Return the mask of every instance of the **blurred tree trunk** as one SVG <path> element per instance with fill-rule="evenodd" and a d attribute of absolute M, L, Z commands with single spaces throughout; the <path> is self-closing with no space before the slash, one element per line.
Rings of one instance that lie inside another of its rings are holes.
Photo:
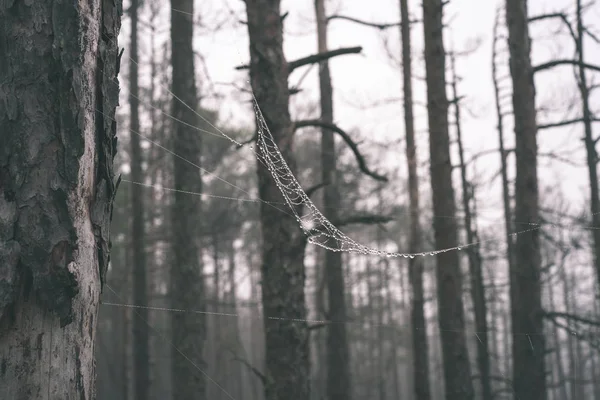
<path fill-rule="evenodd" d="M 563 364 L 560 337 L 560 333 L 558 328 L 555 324 L 553 327 L 554 350 L 555 362 L 551 364 L 556 370 L 557 378 L 557 382 L 554 382 L 555 390 L 560 394 L 558 397 L 565 400 L 569 399 L 566 388 L 566 384 L 567 382 Z M 551 281 L 548 287 L 549 303 L 550 309 L 554 310 L 557 309 L 554 297 L 554 285 Z"/>
<path fill-rule="evenodd" d="M 598 154 L 596 148 L 596 141 L 593 136 L 592 127 L 592 115 L 589 102 L 590 92 L 587 81 L 586 72 L 584 65 L 584 46 L 583 41 L 585 29 L 583 25 L 582 8 L 582 4 L 581 0 L 576 0 L 577 30 L 577 35 L 576 48 L 578 55 L 578 85 L 582 101 L 583 120 L 584 124 L 584 141 L 586 149 L 588 171 L 590 183 L 590 208 L 592 223 L 593 250 L 594 264 L 598 282 L 597 292 L 600 297 L 600 197 L 597 168 L 598 160 Z"/>
<path fill-rule="evenodd" d="M 205 310 L 205 298 L 199 242 L 201 219 L 201 204 L 198 196 L 192 196 L 178 191 L 183 190 L 202 193 L 202 181 L 199 169 L 188 162 L 200 165 L 201 155 L 201 136 L 191 126 L 198 125 L 197 110 L 198 105 L 195 79 L 193 41 L 193 0 L 171 0 L 172 85 L 173 101 L 172 115 L 184 123 L 174 123 L 172 129 L 173 152 L 181 157 L 174 157 L 174 186 L 177 191 L 174 195 L 172 214 L 173 262 L 171 269 L 171 307 L 177 309 L 186 309 Z M 171 313 L 171 325 L 174 347 L 172 353 L 172 399 L 204 399 L 206 395 L 205 376 L 196 369 L 203 369 L 204 361 L 203 348 L 206 334 L 205 317 L 198 313 Z"/>
<path fill-rule="evenodd" d="M 117 78 L 118 71 L 117 38 L 120 27 L 121 2 L 88 1 L 83 8 L 72 2 L 46 0 L 34 2 L 0 2 L 0 52 L 2 59 L 0 70 L 0 286 L 0 397 L 4 399 L 91 399 L 96 397 L 95 345 L 99 298 L 106 276 L 109 259 L 109 233 L 114 191 L 113 159 L 116 149 L 116 123 L 114 119 L 119 90 Z"/>
<path fill-rule="evenodd" d="M 456 208 L 452 180 L 452 169 L 449 150 L 448 117 L 448 101 L 446 95 L 445 65 L 446 65 L 442 26 L 443 4 L 441 0 L 423 0 L 423 17 L 425 44 L 425 53 L 430 145 L 430 162 L 433 214 L 444 218 L 434 218 L 435 242 L 436 249 L 452 249 L 458 246 L 458 240 L 456 222 L 454 218 Z M 474 396 L 465 332 L 465 320 L 462 296 L 462 278 L 457 250 L 452 250 L 436 254 L 437 265 L 436 272 L 439 328 L 441 337 L 444 369 L 446 400 L 472 400 Z"/>
<path fill-rule="evenodd" d="M 531 230 L 517 235 L 515 247 L 515 263 L 511 278 L 511 297 L 513 380 L 514 392 L 517 397 L 532 400 L 543 400 L 547 398 L 544 364 L 545 350 L 541 296 L 541 260 L 538 230 Z M 530 57 L 530 42 L 528 30 L 527 0 L 506 0 L 506 18 L 509 35 L 510 69 L 512 78 L 516 165 L 515 204 L 515 220 L 521 223 L 539 223 L 538 204 L 537 153 L 535 94 L 535 90 Z"/>
<path fill-rule="evenodd" d="M 268 169 L 259 162 L 257 168 L 260 198 L 264 201 L 259 205 L 262 230 L 262 300 L 264 316 L 276 316 L 285 315 L 286 320 L 264 319 L 266 351 L 266 377 L 265 400 L 305 400 L 310 396 L 309 339 L 306 319 L 304 254 L 306 239 L 295 218 L 289 213 L 283 213 L 266 202 L 282 202 L 283 198 Z M 275 142 L 293 174 L 297 170 L 293 154 L 293 126 L 288 109 L 289 99 L 287 82 L 288 68 L 283 52 L 283 25 L 279 0 L 246 0 L 247 21 L 250 43 L 250 75 L 252 90 Z"/>
<path fill-rule="evenodd" d="M 412 61 L 410 31 L 410 18 L 408 6 L 408 0 L 400 0 L 402 52 L 403 80 L 404 114 L 404 120 L 406 136 L 406 151 L 408 174 L 410 233 L 409 246 L 409 253 L 418 253 L 422 251 L 422 234 L 419 220 L 420 214 L 419 180 L 417 169 L 418 160 L 415 141 L 413 107 L 412 80 Z M 413 379 L 413 386 L 415 394 L 415 400 L 431 400 L 429 377 L 429 353 L 424 308 L 423 269 L 423 261 L 421 257 L 409 258 L 409 277 L 412 293 L 411 308 Z"/>
<path fill-rule="evenodd" d="M 347 324 L 339 322 L 347 320 L 347 315 L 345 301 L 345 290 L 341 252 L 325 251 L 325 275 L 327 291 L 328 318 L 336 323 L 328 324 L 327 329 L 327 399 L 332 400 L 352 400 L 352 382 L 350 377 L 348 340 L 347 335 Z M 323 189 L 323 204 L 324 214 L 331 222 L 338 219 L 337 211 L 340 207 L 337 179 L 336 154 L 334 133 L 327 129 L 321 129 L 321 161 L 322 183 L 326 185 Z M 334 120 L 333 113 L 333 92 L 328 60 L 319 62 L 319 73 L 321 121 L 332 124 Z M 317 26 L 318 52 L 323 53 L 327 51 L 327 18 L 325 8 L 325 0 L 315 0 Z"/>
<path fill-rule="evenodd" d="M 131 180 L 140 183 L 144 183 L 144 175 L 142 169 L 143 158 L 140 140 L 138 66 L 138 41 L 137 37 L 139 0 L 131 0 L 129 11 L 131 27 L 129 74 L 130 136 L 130 156 Z M 143 192 L 144 187 L 138 184 L 133 184 L 131 190 L 131 203 L 132 219 L 131 232 L 133 263 L 133 304 L 144 306 L 149 305 L 147 291 L 147 270 L 145 230 L 145 204 Z M 147 324 L 149 320 L 149 313 L 147 308 L 138 308 L 133 315 L 133 355 L 134 389 L 135 400 L 145 400 L 149 399 L 150 375 L 149 342 L 149 333 Z"/>
<path fill-rule="evenodd" d="M 493 400 L 491 380 L 487 316 L 487 308 L 482 267 L 482 259 L 479 245 L 475 244 L 466 249 L 468 258 L 471 295 L 475 317 L 475 322 L 477 354 L 477 360 L 482 400 Z M 475 195 L 472 185 L 468 182 L 463 148 L 460 109 L 455 61 L 455 56 L 453 52 L 450 57 L 452 80 L 451 84 L 453 97 L 455 123 L 459 153 L 463 209 L 467 243 L 477 243 L 478 239 L 473 227 L 475 222 L 472 213 L 470 201 Z"/>
<path fill-rule="evenodd" d="M 394 328 L 391 332 L 388 328 L 388 333 L 390 333 L 390 340 L 392 348 L 391 360 L 392 364 L 391 368 L 392 376 L 393 398 L 398 399 L 401 397 L 401 389 L 399 371 L 399 365 L 398 348 L 400 344 L 397 339 L 396 331 Z M 395 309 L 392 298 L 392 290 L 393 286 L 389 260 L 385 260 L 384 280 L 386 289 L 386 307 L 390 322 L 395 329 L 396 325 L 396 318 L 394 318 L 394 309 Z M 404 296 L 402 296 L 401 309 L 403 312 L 402 322 L 407 321 L 404 317 L 406 308 L 405 307 Z M 400 292 L 404 294 L 404 287 L 401 283 Z"/>

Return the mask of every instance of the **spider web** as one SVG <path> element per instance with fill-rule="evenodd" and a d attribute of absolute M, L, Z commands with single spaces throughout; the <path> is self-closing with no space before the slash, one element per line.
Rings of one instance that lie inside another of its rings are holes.
<path fill-rule="evenodd" d="M 271 133 L 256 99 L 253 94 L 253 105 L 257 122 L 257 146 L 260 150 L 255 152 L 260 161 L 264 162 L 289 208 L 290 208 L 304 234 L 308 236 L 308 242 L 328 250 L 336 252 L 348 252 L 379 256 L 413 258 L 417 256 L 433 256 L 440 253 L 462 249 L 457 247 L 420 253 L 410 253 L 390 252 L 367 246 L 361 244 L 346 235 L 322 214 L 303 189 L 286 162 Z M 298 213 L 301 209 L 303 214 Z"/>

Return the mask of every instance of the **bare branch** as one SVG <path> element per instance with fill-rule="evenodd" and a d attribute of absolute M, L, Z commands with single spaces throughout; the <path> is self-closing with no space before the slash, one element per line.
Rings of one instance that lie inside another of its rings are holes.
<path fill-rule="evenodd" d="M 362 49 L 361 45 L 356 47 L 342 48 L 312 55 L 288 62 L 288 73 L 291 73 L 294 69 L 310 64 L 314 64 L 340 55 L 361 53 Z M 236 70 L 242 70 L 249 69 L 250 65 L 246 64 L 235 67 Z"/>
<path fill-rule="evenodd" d="M 328 51 L 312 55 L 296 60 L 288 62 L 288 72 L 290 73 L 296 68 L 310 64 L 314 64 L 340 55 L 351 54 L 356 54 L 362 52 L 362 46 L 356 46 L 358 47 L 342 48 Z"/>
<path fill-rule="evenodd" d="M 572 124 L 584 122 L 583 118 L 575 118 L 577 119 L 572 119 L 554 123 L 543 124 L 539 124 L 538 126 L 538 130 L 542 129 L 546 129 L 560 127 L 570 125 Z M 600 118 L 590 118 L 592 122 L 600 122 Z"/>
<path fill-rule="evenodd" d="M 296 121 L 294 125 L 294 129 L 312 126 L 324 128 L 332 131 L 338 134 L 350 148 L 354 155 L 362 172 L 376 180 L 384 182 L 388 181 L 387 177 L 378 174 L 370 170 L 367 166 L 364 158 L 359 151 L 356 143 L 352 140 L 348 134 L 336 125 L 334 124 L 327 123 L 323 121 L 314 119 L 316 120 L 306 120 Z"/>
<path fill-rule="evenodd" d="M 332 15 L 327 18 L 327 22 L 337 19 L 344 20 L 371 27 L 376 28 L 380 30 L 384 30 L 388 28 L 401 26 L 401 22 L 387 23 L 376 23 L 364 21 L 356 18 L 340 15 Z M 418 21 L 410 21 L 410 23 L 414 23 Z"/>
<path fill-rule="evenodd" d="M 559 318 L 563 318 L 569 320 L 570 320 L 584 324 L 595 326 L 600 326 L 600 321 L 596 320 L 593 320 L 583 317 L 572 314 L 561 312 L 556 312 L 544 311 L 544 317 L 551 319 Z"/>
<path fill-rule="evenodd" d="M 570 65 L 579 66 L 579 62 L 575 60 L 563 59 L 559 60 L 555 60 L 544 63 L 539 65 L 532 68 L 534 73 L 544 70 L 552 68 L 556 66 L 565 65 Z M 600 72 L 600 66 L 592 65 L 593 64 L 582 63 L 584 68 Z"/>
<path fill-rule="evenodd" d="M 309 331 L 316 330 L 320 329 L 327 326 L 328 324 L 329 323 L 321 322 L 323 323 L 318 323 L 307 326 Z"/>
<path fill-rule="evenodd" d="M 566 26 L 569 31 L 571 38 L 575 41 L 577 41 L 577 37 L 574 31 L 572 26 L 568 20 L 567 16 L 563 13 L 553 13 L 540 15 L 528 18 L 529 23 L 549 19 L 559 18 Z"/>
<path fill-rule="evenodd" d="M 386 216 L 374 214 L 359 214 L 361 215 L 356 215 L 344 217 L 341 218 L 335 222 L 335 225 L 339 227 L 344 226 L 355 224 L 366 224 L 366 225 L 387 223 L 394 220 L 394 218 L 390 216 Z"/>
<path fill-rule="evenodd" d="M 237 356 L 236 356 L 234 352 L 230 349 L 231 352 L 233 356 L 233 360 L 241 363 L 253 372 L 260 380 L 263 384 L 263 385 L 267 385 L 267 377 L 255 367 L 248 362 L 248 361 Z"/>
<path fill-rule="evenodd" d="M 305 190 L 306 195 L 310 198 L 316 191 L 328 185 L 328 183 L 322 182 L 320 183 L 315 185 Z"/>

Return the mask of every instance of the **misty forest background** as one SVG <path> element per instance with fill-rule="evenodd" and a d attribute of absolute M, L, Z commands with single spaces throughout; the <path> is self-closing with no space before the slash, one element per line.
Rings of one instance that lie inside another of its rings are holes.
<path fill-rule="evenodd" d="M 277 49 L 278 1 L 238 1 L 132 0 L 125 3 L 121 37 L 121 105 L 117 110 L 119 149 L 117 160 L 122 177 L 114 208 L 111 263 L 100 309 L 97 339 L 98 398 L 102 400 L 191 398 L 260 400 L 265 399 L 415 399 L 513 399 L 516 374 L 530 380 L 524 396 L 540 391 L 535 379 L 544 379 L 548 399 L 600 399 L 600 306 L 597 294 L 600 268 L 600 206 L 597 175 L 598 97 L 600 62 L 600 4 L 577 0 L 531 2 L 528 16 L 536 99 L 537 143 L 515 141 L 515 120 L 531 121 L 529 83 L 514 88 L 509 61 L 509 28 L 519 22 L 519 5 L 506 11 L 504 2 L 481 2 L 495 17 L 486 30 L 463 42 L 452 37 L 456 15 L 478 18 L 463 2 L 451 1 L 443 7 L 444 48 L 439 48 L 441 1 L 386 1 L 384 14 L 369 11 L 377 2 L 363 5 L 363 14 L 349 13 L 351 0 L 282 1 L 281 8 L 285 54 L 289 40 L 313 44 L 312 51 L 280 61 Z M 256 132 L 250 81 L 267 121 L 286 157 L 293 157 L 296 176 L 318 208 L 350 237 L 363 245 L 394 252 L 428 253 L 417 257 L 383 257 L 351 252 L 332 252 L 307 243 L 263 167 L 258 172 L 255 151 Z M 352 68 L 357 59 L 397 77 L 386 84 L 391 97 L 374 89 L 366 96 L 338 84 L 336 74 L 349 76 L 368 87 L 370 75 Z M 517 148 L 537 160 L 539 199 L 516 186 L 532 183 L 515 158 Z M 328 45 L 327 33 L 342 25 L 354 33 Z M 539 217 L 518 219 L 524 205 L 539 204 Z M 249 48 L 264 56 L 248 75 Z M 229 82 L 215 81 L 216 68 L 232 70 Z M 223 34 L 235 56 L 220 60 Z M 527 41 L 512 38 L 513 51 L 529 52 Z M 472 70 L 471 58 L 484 59 L 485 70 Z M 540 378 L 530 365 L 541 362 L 546 374 Z M 428 252 L 448 247 L 462 248 L 431 256 Z M 516 333 L 510 325 L 520 318 L 522 330 Z M 428 128 L 442 139 L 429 140 Z M 514 271 L 512 309 L 510 271 Z"/>

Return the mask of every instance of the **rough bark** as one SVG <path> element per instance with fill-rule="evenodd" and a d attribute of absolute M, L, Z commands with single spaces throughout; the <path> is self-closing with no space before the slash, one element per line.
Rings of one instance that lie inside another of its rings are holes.
<path fill-rule="evenodd" d="M 138 59 L 138 42 L 137 37 L 139 0 L 131 0 L 129 11 L 131 26 L 129 72 L 130 137 L 130 155 L 131 179 L 135 182 L 143 182 L 143 176 L 142 165 L 143 159 L 139 133 L 140 129 L 139 112 Z M 148 304 L 147 290 L 144 216 L 145 212 L 145 203 L 141 185 L 132 185 L 130 198 L 132 215 L 131 230 L 133 265 L 133 304 L 144 305 Z M 135 400 L 145 400 L 149 398 L 150 375 L 148 314 L 148 309 L 142 308 L 136 311 L 133 316 L 133 355 L 134 389 Z"/>
<path fill-rule="evenodd" d="M 310 390 L 309 352 L 307 323 L 303 321 L 306 317 L 306 309 L 304 289 L 305 277 L 304 254 L 306 239 L 292 214 L 284 214 L 261 201 L 260 214 L 262 230 L 262 300 L 264 314 L 268 316 L 286 315 L 287 320 L 264 319 L 266 351 L 266 377 L 265 394 L 266 400 L 305 400 L 309 398 Z M 296 169 L 293 153 L 293 127 L 288 108 L 289 102 L 287 82 L 288 69 L 283 52 L 283 31 L 279 0 L 246 0 L 247 15 L 250 44 L 250 77 L 252 89 L 276 144 L 293 173 Z M 260 198 L 267 202 L 282 202 L 283 198 L 269 172 L 262 164 L 257 164 Z"/>
<path fill-rule="evenodd" d="M 172 137 L 174 153 L 182 157 L 174 157 L 174 185 L 176 190 L 185 190 L 201 193 L 202 185 L 200 170 L 184 160 L 200 165 L 201 153 L 201 137 L 193 128 L 199 123 L 196 113 L 198 103 L 197 99 L 192 41 L 193 37 L 193 0 L 171 0 L 171 8 L 180 12 L 171 11 L 172 75 L 172 91 L 173 95 L 172 116 L 185 123 L 174 123 Z M 190 196 L 180 192 L 175 192 L 172 212 L 173 262 L 171 269 L 171 289 L 170 293 L 172 308 L 205 310 L 205 297 L 198 241 L 200 233 L 201 209 L 198 196 Z M 171 325 L 174 347 L 172 353 L 172 399 L 204 399 L 206 395 L 205 386 L 205 377 L 197 368 L 204 370 L 204 361 L 203 348 L 206 334 L 205 317 L 198 313 L 171 313 Z"/>
<path fill-rule="evenodd" d="M 475 322 L 477 354 L 477 362 L 482 400 L 493 400 L 489 348 L 487 314 L 487 304 L 483 279 L 482 260 L 479 245 L 472 245 L 467 250 L 470 280 L 470 291 L 475 317 Z M 470 199 L 475 194 L 471 192 L 467 177 L 462 138 L 461 119 L 455 62 L 455 56 L 451 55 L 452 91 L 454 100 L 454 114 L 459 154 L 462 196 L 465 228 L 468 243 L 474 243 L 478 241 L 474 227 L 473 214 Z"/>
<path fill-rule="evenodd" d="M 349 364 L 349 350 L 347 334 L 347 323 L 334 323 L 327 326 L 327 399 L 332 400 L 351 400 L 352 389 Z M 324 215 L 331 221 L 338 220 L 338 211 L 340 204 L 337 182 L 336 151 L 335 147 L 334 132 L 323 127 L 321 131 L 321 182 L 327 185 L 323 188 L 323 199 Z M 325 277 L 326 281 L 329 319 L 336 321 L 347 321 L 345 298 L 345 290 L 341 252 L 325 251 Z M 327 123 L 333 124 L 333 92 L 328 60 L 324 60 L 319 63 L 319 73 L 321 120 Z M 327 20 L 324 0 L 315 0 L 317 27 L 318 53 L 324 53 L 328 51 L 327 44 Z"/>
<path fill-rule="evenodd" d="M 403 81 L 404 120 L 406 140 L 406 153 L 408 173 L 409 207 L 410 228 L 409 253 L 418 253 L 422 251 L 422 234 L 419 220 L 420 212 L 419 179 L 417 170 L 418 162 L 415 138 L 412 87 L 412 61 L 410 31 L 408 0 L 400 0 L 402 55 Z M 427 334 L 424 305 L 423 270 L 423 257 L 409 258 L 409 277 L 412 294 L 411 301 L 411 326 L 413 374 L 413 386 L 415 394 L 415 400 L 431 400 L 429 377 L 429 350 L 427 340 Z"/>
<path fill-rule="evenodd" d="M 109 257 L 109 231 L 114 191 L 113 158 L 116 148 L 114 113 L 118 100 L 118 72 L 117 37 L 120 26 L 121 2 L 95 0 L 80 4 L 47 0 L 34 2 L 1 2 L 0 7 L 0 158 L 0 397 L 4 399 L 91 399 L 95 397 L 95 375 L 94 346 L 99 299 Z"/>
<path fill-rule="evenodd" d="M 454 217 L 456 208 L 452 180 L 452 169 L 449 150 L 448 115 L 448 101 L 446 95 L 446 81 L 445 77 L 446 63 L 443 39 L 443 26 L 442 22 L 443 4 L 441 0 L 423 0 L 423 19 L 425 43 L 425 52 L 430 151 L 430 165 L 433 211 L 434 215 L 445 218 L 434 218 L 434 230 L 435 246 L 439 249 L 458 247 L 457 227 Z M 441 339 L 445 384 L 445 395 L 447 400 L 472 400 L 474 396 L 465 332 L 465 320 L 462 295 L 462 278 L 457 250 L 436 254 L 436 273 L 439 327 Z"/>
<path fill-rule="evenodd" d="M 513 383 L 515 395 L 520 398 L 534 400 L 545 400 L 547 396 L 544 364 L 545 342 L 543 334 L 543 326 L 541 296 L 541 261 L 538 229 L 518 234 L 515 245 L 515 260 L 514 271 L 510 274 L 511 296 Z M 535 90 L 530 57 L 530 42 L 527 19 L 527 0 L 506 0 L 506 21 L 509 33 L 508 41 L 513 92 L 512 99 L 514 119 L 516 168 L 515 199 L 515 220 L 524 223 L 538 223 L 537 136 L 535 98 Z"/>

